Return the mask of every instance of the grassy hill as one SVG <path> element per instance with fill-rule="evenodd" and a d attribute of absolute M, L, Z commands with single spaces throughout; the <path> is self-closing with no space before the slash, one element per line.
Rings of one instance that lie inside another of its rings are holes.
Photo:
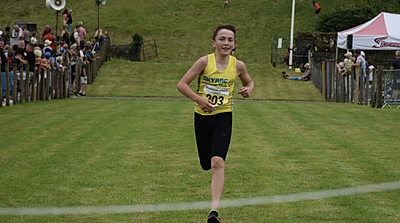
<path fill-rule="evenodd" d="M 222 0 L 202 0 L 192 1 L 170 0 L 110 0 L 104 5 L 100 5 L 100 27 L 111 35 L 112 44 L 123 44 L 130 43 L 134 34 L 140 34 L 146 39 L 156 39 L 159 57 L 154 62 L 160 63 L 156 65 L 149 65 L 137 63 L 123 63 L 119 62 L 107 63 L 102 69 L 98 80 L 92 85 L 88 87 L 88 94 L 94 96 L 156 96 L 181 97 L 174 88 L 177 82 L 195 60 L 204 55 L 213 52 L 211 44 L 212 32 L 218 23 L 230 23 L 236 25 L 237 29 L 238 47 L 236 56 L 245 62 L 251 75 L 256 83 L 256 90 L 251 98 L 257 99 L 280 100 L 306 100 L 318 101 L 323 100 L 317 90 L 309 83 L 292 82 L 283 80 L 279 72 L 287 67 L 280 66 L 273 68 L 270 63 L 271 37 L 290 37 L 292 1 L 288 0 L 248 0 L 244 1 L 230 0 L 229 7 L 223 8 Z M 0 24 L 3 28 L 14 25 L 14 21 L 29 21 L 36 22 L 40 33 L 47 23 L 55 28 L 56 18 L 56 12 L 48 10 L 44 1 L 19 0 L 21 1 L 7 1 L 7 7 L 0 7 Z M 97 6 L 93 0 L 80 1 L 76 0 L 67 0 L 65 8 L 73 10 L 73 18 L 75 26 L 78 21 L 82 21 L 89 35 L 93 35 L 97 25 Z M 296 0 L 295 32 L 302 31 L 315 32 L 317 22 L 311 0 Z M 399 5 L 395 0 L 389 0 L 381 3 L 371 0 L 357 0 L 344 2 L 340 0 L 318 0 L 322 8 L 320 15 L 322 17 L 340 7 L 365 6 L 389 8 L 390 4 Z M 161 77 L 157 75 L 171 75 L 163 87 L 173 90 L 149 92 L 137 90 L 149 79 Z M 138 80 L 134 74 L 147 75 L 147 78 Z M 62 17 L 60 11 L 58 27 L 62 26 Z M 287 71 L 291 75 L 298 75 L 293 72 Z M 109 80 L 114 78 L 118 79 L 114 82 Z"/>
<path fill-rule="evenodd" d="M 100 27 L 112 35 L 114 43 L 130 43 L 133 35 L 137 33 L 141 35 L 146 39 L 156 39 L 158 43 L 159 62 L 191 62 L 212 50 L 210 42 L 213 29 L 218 23 L 230 23 L 236 25 L 238 29 L 237 35 L 239 44 L 237 56 L 249 63 L 269 63 L 271 37 L 289 37 L 292 1 L 288 0 L 248 0 L 244 1 L 234 0 L 229 1 L 229 8 L 222 8 L 222 0 L 202 0 L 192 1 L 170 0 L 110 0 L 104 5 L 100 5 Z M 36 22 L 41 32 L 46 24 L 55 27 L 57 13 L 46 8 L 45 1 L 19 0 L 21 1 L 7 1 L 7 6 L 0 7 L 0 26 L 4 27 L 13 25 L 15 21 L 29 21 Z M 74 24 L 82 20 L 88 33 L 93 34 L 97 24 L 97 6 L 93 0 L 66 0 L 66 8 L 73 10 Z M 296 0 L 295 31 L 315 31 L 316 20 L 311 0 Z M 372 0 L 356 0 L 352 1 L 330 0 L 321 0 L 317 1 L 322 7 L 321 16 L 340 7 L 375 5 L 381 5 L 400 4 L 393 0 L 389 0 L 379 4 Z M 62 23 L 60 11 L 59 28 Z"/>

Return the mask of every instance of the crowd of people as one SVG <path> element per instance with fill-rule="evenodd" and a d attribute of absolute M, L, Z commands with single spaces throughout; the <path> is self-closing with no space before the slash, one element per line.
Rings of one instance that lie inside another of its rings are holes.
<path fill-rule="evenodd" d="M 79 21 L 71 33 L 72 22 L 72 10 L 64 10 L 63 15 L 63 24 L 60 36 L 54 36 L 54 30 L 48 25 L 45 26 L 44 30 L 40 36 L 36 31 L 31 32 L 24 26 L 14 25 L 14 28 L 7 27 L 3 32 L 0 26 L 0 57 L 2 88 L 3 98 L 10 97 L 11 99 L 13 84 L 14 66 L 18 71 L 17 73 L 19 81 L 21 75 L 18 73 L 22 66 L 24 71 L 29 63 L 29 77 L 31 78 L 35 72 L 44 73 L 45 78 L 47 78 L 47 70 L 52 70 L 63 71 L 68 67 L 69 75 L 69 91 L 72 93 L 77 92 L 78 95 L 85 96 L 85 87 L 87 83 L 87 68 L 89 64 L 99 58 L 99 54 L 104 37 L 101 29 L 97 29 L 92 39 L 89 39 L 82 21 Z M 75 86 L 76 61 L 82 62 L 81 80 L 82 86 Z M 6 64 L 8 64 L 9 79 L 10 87 L 10 95 L 6 95 Z M 30 83 L 30 87 L 35 87 L 35 83 Z M 39 40 L 43 43 L 39 45 Z"/>

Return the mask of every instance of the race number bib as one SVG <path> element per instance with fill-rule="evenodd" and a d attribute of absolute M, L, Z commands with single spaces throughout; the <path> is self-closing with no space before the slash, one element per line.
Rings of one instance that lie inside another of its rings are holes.
<path fill-rule="evenodd" d="M 229 93 L 229 88 L 223 88 L 217 87 L 210 85 L 205 85 L 203 92 L 203 97 L 213 102 L 213 107 L 218 107 L 228 103 Z"/>

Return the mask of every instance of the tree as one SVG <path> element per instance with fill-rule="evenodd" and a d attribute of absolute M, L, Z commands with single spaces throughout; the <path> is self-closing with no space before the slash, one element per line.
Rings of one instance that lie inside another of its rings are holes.
<path fill-rule="evenodd" d="M 376 16 L 372 9 L 368 8 L 363 8 L 354 7 L 350 8 L 345 8 L 339 9 L 332 13 L 321 17 L 317 24 L 317 30 L 323 32 L 336 32 L 341 31 L 357 26 L 366 22 Z"/>

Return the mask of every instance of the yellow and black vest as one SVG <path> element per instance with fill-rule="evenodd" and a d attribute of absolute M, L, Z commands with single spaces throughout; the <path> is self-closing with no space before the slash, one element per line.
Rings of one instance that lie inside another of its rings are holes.
<path fill-rule="evenodd" d="M 201 110 L 199 105 L 196 102 L 195 108 L 195 112 L 202 115 L 214 115 L 220 113 L 228 112 L 232 112 L 233 108 L 233 95 L 234 85 L 237 77 L 236 64 L 236 58 L 232 56 L 229 56 L 229 61 L 227 66 L 224 71 L 219 71 L 216 66 L 215 54 L 208 54 L 208 62 L 206 67 L 203 73 L 198 78 L 198 87 L 197 94 L 214 102 L 215 111 L 210 113 L 206 113 Z"/>

